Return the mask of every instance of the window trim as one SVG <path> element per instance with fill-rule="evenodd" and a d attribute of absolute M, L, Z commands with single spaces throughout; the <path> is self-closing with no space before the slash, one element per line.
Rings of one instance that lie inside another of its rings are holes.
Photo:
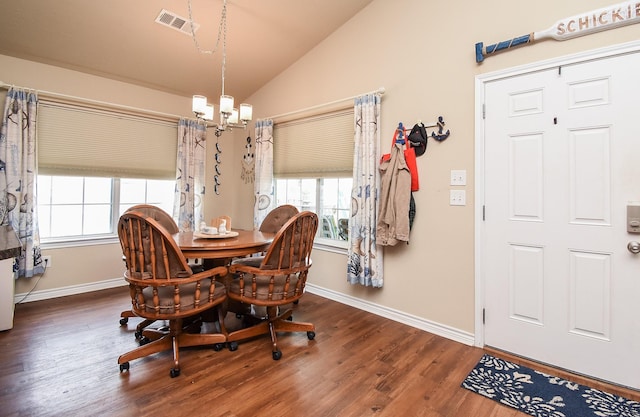
<path fill-rule="evenodd" d="M 316 236 L 313 247 L 323 251 L 342 254 L 346 254 L 348 251 L 348 247 L 349 241 L 337 240 L 329 239 L 321 237 Z"/>
<path fill-rule="evenodd" d="M 120 216 L 121 194 L 121 178 L 110 177 L 112 182 L 110 203 L 111 209 L 111 216 L 110 223 L 112 227 L 112 232 L 106 233 L 68 236 L 40 237 L 40 243 L 41 247 L 48 249 L 88 246 L 98 245 L 119 243 L 119 239 L 117 231 L 117 226 Z M 143 179 L 146 181 L 158 181 L 155 179 Z M 49 176 L 56 176 L 54 175 L 46 175 Z M 83 201 L 83 207 L 85 206 Z"/>

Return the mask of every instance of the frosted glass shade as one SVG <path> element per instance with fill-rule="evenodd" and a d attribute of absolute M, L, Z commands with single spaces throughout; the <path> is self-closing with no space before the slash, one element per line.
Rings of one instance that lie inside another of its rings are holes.
<path fill-rule="evenodd" d="M 192 102 L 192 110 L 194 113 L 203 114 L 206 112 L 207 99 L 205 96 L 199 95 L 193 95 Z"/>
<path fill-rule="evenodd" d="M 221 113 L 230 114 L 232 113 L 234 102 L 234 98 L 231 96 L 225 95 L 221 95 L 220 98 L 220 111 Z"/>
<path fill-rule="evenodd" d="M 238 109 L 234 108 L 231 113 L 231 114 L 228 119 L 228 123 L 233 124 L 239 123 L 238 122 Z"/>
<path fill-rule="evenodd" d="M 240 120 L 243 121 L 248 121 L 252 120 L 252 105 L 244 103 L 240 104 Z"/>
<path fill-rule="evenodd" d="M 212 104 L 207 104 L 203 118 L 210 121 L 213 120 L 214 114 L 214 105 Z"/>

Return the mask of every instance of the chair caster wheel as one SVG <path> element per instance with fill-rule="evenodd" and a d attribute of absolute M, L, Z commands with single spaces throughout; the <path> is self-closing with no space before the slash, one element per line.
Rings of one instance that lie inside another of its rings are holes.
<path fill-rule="evenodd" d="M 150 343 L 151 340 L 147 337 L 144 337 L 144 336 L 139 339 L 139 346 L 142 346 L 147 344 Z"/>
<path fill-rule="evenodd" d="M 119 324 L 122 326 L 126 325 L 128 322 L 128 318 L 126 317 L 119 319 Z"/>
<path fill-rule="evenodd" d="M 170 371 L 170 377 L 173 378 L 174 378 L 180 375 L 180 369 L 178 368 L 172 368 Z"/>
<path fill-rule="evenodd" d="M 120 372 L 128 371 L 130 366 L 128 361 L 124 363 L 120 364 Z"/>
<path fill-rule="evenodd" d="M 228 347 L 230 351 L 236 351 L 238 348 L 238 343 L 234 341 L 233 342 L 229 342 Z"/>
<path fill-rule="evenodd" d="M 142 337 L 142 331 L 137 331 L 137 329 L 134 333 L 135 338 L 137 339 L 141 339 Z"/>
<path fill-rule="evenodd" d="M 273 351 L 272 354 L 273 360 L 280 360 L 282 356 L 282 355 L 281 351 L 277 350 L 275 351 Z"/>
<path fill-rule="evenodd" d="M 214 344 L 213 349 L 217 352 L 223 350 L 224 346 L 224 344 L 222 343 L 216 343 L 218 344 Z"/>
<path fill-rule="evenodd" d="M 313 340 L 315 337 L 315 332 L 311 331 L 308 331 L 307 334 L 307 336 L 309 340 Z"/>

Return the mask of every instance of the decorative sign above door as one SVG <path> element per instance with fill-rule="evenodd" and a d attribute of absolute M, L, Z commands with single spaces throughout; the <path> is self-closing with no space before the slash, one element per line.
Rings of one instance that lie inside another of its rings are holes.
<path fill-rule="evenodd" d="M 475 43 L 476 63 L 481 63 L 485 57 L 497 52 L 521 45 L 527 44 L 546 39 L 552 39 L 560 41 L 636 23 L 640 23 L 640 1 L 635 0 L 621 3 L 577 15 L 559 20 L 550 27 L 546 29 L 484 47 L 482 42 Z"/>

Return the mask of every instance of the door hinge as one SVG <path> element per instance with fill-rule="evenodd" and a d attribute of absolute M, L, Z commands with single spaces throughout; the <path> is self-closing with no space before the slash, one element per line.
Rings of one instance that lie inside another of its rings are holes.
<path fill-rule="evenodd" d="M 482 118 L 485 119 L 486 117 L 486 105 L 484 102 L 482 105 Z"/>
<path fill-rule="evenodd" d="M 485 324 L 486 322 L 486 311 L 484 307 L 482 310 L 482 323 Z"/>
<path fill-rule="evenodd" d="M 558 76 L 561 76 L 562 74 L 562 68 L 560 65 L 558 68 Z"/>
<path fill-rule="evenodd" d="M 487 206 L 483 205 L 482 210 L 482 220 L 485 221 L 486 217 L 485 218 L 486 213 L 485 209 L 486 207 Z"/>

